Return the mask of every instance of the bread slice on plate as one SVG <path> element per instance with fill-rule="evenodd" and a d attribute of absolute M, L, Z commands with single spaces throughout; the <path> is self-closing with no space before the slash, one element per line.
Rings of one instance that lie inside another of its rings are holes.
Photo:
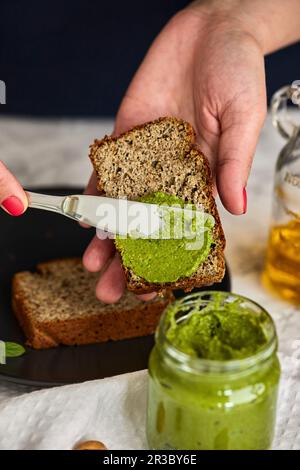
<path fill-rule="evenodd" d="M 176 196 L 186 203 L 191 203 L 203 208 L 205 212 L 210 214 L 214 217 L 215 223 L 211 234 L 213 241 L 208 255 L 205 260 L 198 265 L 193 273 L 185 277 L 181 277 L 174 282 L 150 282 L 138 275 L 129 267 L 123 266 L 128 289 L 136 293 L 144 293 L 154 291 L 160 291 L 166 288 L 180 288 L 189 291 L 196 287 L 207 286 L 222 280 L 225 268 L 224 257 L 225 239 L 213 194 L 211 174 L 207 159 L 195 145 L 195 134 L 191 125 L 185 121 L 172 117 L 165 117 L 134 128 L 118 137 L 106 137 L 101 140 L 96 140 L 90 149 L 90 158 L 97 176 L 99 192 L 110 197 L 118 198 L 126 196 L 130 200 L 134 200 L 149 194 L 160 192 L 170 195 Z"/>
<path fill-rule="evenodd" d="M 115 304 L 104 304 L 95 297 L 95 284 L 99 275 L 86 272 L 82 266 L 80 259 L 71 258 L 47 262 L 38 265 L 35 273 L 27 271 L 18 273 L 14 276 L 12 299 L 14 312 L 27 338 L 27 344 L 32 347 L 38 349 L 54 347 L 60 344 L 69 345 L 77 345 L 117 340 L 148 335 L 154 332 L 159 320 L 162 311 L 173 298 L 171 292 L 147 302 L 143 302 L 130 292 L 126 292 L 120 301 Z"/>

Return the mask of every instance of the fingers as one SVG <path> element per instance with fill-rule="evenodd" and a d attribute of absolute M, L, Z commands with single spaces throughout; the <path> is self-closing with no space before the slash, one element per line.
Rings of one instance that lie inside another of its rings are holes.
<path fill-rule="evenodd" d="M 113 240 L 107 239 L 102 240 L 95 236 L 90 243 L 87 248 L 83 256 L 83 264 L 86 269 L 91 272 L 99 272 L 113 255 L 115 251 Z"/>
<path fill-rule="evenodd" d="M 111 262 L 101 276 L 96 287 L 96 295 L 98 299 L 105 303 L 115 303 L 122 297 L 125 287 L 125 280 L 118 255 L 115 255 Z M 102 270 L 115 253 L 115 249 L 113 241 L 109 239 L 101 239 L 95 236 L 85 251 L 83 258 L 83 264 L 86 269 L 91 272 L 98 272 Z M 95 173 L 93 172 L 86 189 L 84 193 L 91 195 L 98 195 L 97 186 L 97 181 Z"/>
<path fill-rule="evenodd" d="M 105 272 L 103 272 L 96 289 L 96 296 L 102 301 L 106 303 L 113 303 L 119 300 L 123 293 L 125 288 L 125 281 L 123 271 L 120 264 L 120 260 L 118 255 L 115 255 L 111 264 L 110 264 Z M 83 258 L 83 266 L 90 272 L 99 272 L 103 269 L 115 252 L 115 249 L 113 241 L 109 239 L 101 240 L 95 236 L 85 251 Z M 136 296 L 145 301 L 152 300 L 157 295 L 155 292 L 152 293 Z"/>
<path fill-rule="evenodd" d="M 96 295 L 98 299 L 105 303 L 115 303 L 122 297 L 125 287 L 125 278 L 120 263 L 119 256 L 115 255 L 105 271 L 102 274 L 96 287 Z M 98 272 L 102 270 L 114 254 L 115 250 L 113 241 L 109 239 L 101 240 L 95 236 L 84 253 L 83 260 L 83 264 L 86 269 L 91 272 Z"/>
<path fill-rule="evenodd" d="M 88 183 L 83 193 L 83 194 L 90 195 L 99 195 L 99 193 L 97 189 L 97 180 L 95 172 L 93 170 L 93 173 L 92 173 Z M 90 225 L 89 225 L 85 223 L 79 222 L 79 225 L 84 228 L 90 228 Z"/>
<path fill-rule="evenodd" d="M 27 209 L 28 205 L 28 200 L 25 192 L 22 187 L 13 175 L 9 171 L 4 164 L 0 160 L 0 203 L 2 207 L 5 211 L 11 215 L 16 216 L 20 215 Z"/>
<path fill-rule="evenodd" d="M 99 191 L 97 189 L 97 178 L 95 172 L 96 171 L 93 171 L 90 178 L 86 188 L 84 191 L 84 194 L 91 195 L 99 195 Z"/>
<path fill-rule="evenodd" d="M 108 267 L 105 271 L 100 278 L 96 287 L 96 294 L 97 298 L 103 302 L 108 303 L 114 303 L 118 301 L 122 296 L 124 292 L 126 283 L 125 279 L 118 254 L 116 254 Z"/>
<path fill-rule="evenodd" d="M 150 293 L 138 295 L 136 296 L 140 299 L 144 301 L 148 301 L 154 299 L 157 295 L 157 293 L 156 292 L 152 292 Z"/>
<path fill-rule="evenodd" d="M 235 111 L 222 122 L 221 134 L 219 146 L 216 173 L 218 191 L 223 204 L 226 209 L 233 214 L 238 215 L 245 213 L 247 208 L 246 186 L 255 150 L 264 119 L 264 114 L 262 110 L 258 112 L 255 108 L 252 113 Z M 263 105 L 260 109 L 264 109 Z"/>
<path fill-rule="evenodd" d="M 220 132 L 220 128 L 218 119 L 214 116 L 204 107 L 199 107 L 199 110 L 196 116 L 197 142 L 201 150 L 208 159 L 209 161 L 212 176 L 213 190 L 213 194 L 215 198 L 217 194 L 216 181 L 216 156 L 218 153 L 218 149 Z"/>

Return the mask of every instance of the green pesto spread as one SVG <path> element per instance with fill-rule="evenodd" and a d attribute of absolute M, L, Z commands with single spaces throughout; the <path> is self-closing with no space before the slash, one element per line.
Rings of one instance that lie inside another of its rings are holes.
<path fill-rule="evenodd" d="M 195 357 L 214 360 L 225 360 L 240 359 L 248 357 L 254 354 L 263 346 L 267 343 L 267 339 L 264 326 L 267 319 L 266 314 L 262 313 L 258 315 L 253 314 L 253 311 L 242 305 L 240 301 L 236 300 L 230 303 L 222 302 L 216 298 L 215 302 L 211 302 L 205 307 L 201 309 L 196 306 L 186 316 L 182 321 L 178 322 L 175 317 L 177 309 L 170 307 L 167 316 L 169 326 L 166 334 L 168 339 L 176 348 L 189 355 Z"/>
<path fill-rule="evenodd" d="M 214 223 L 213 218 L 206 213 L 201 222 L 202 227 L 196 226 L 194 227 L 196 234 L 193 247 L 190 239 L 184 237 L 176 238 L 178 227 L 182 229 L 182 219 L 179 224 L 172 211 L 170 219 L 170 228 L 175 237 L 168 239 L 151 239 L 130 237 L 124 238 L 116 236 L 116 245 L 121 254 L 123 264 L 130 269 L 137 275 L 149 282 L 155 283 L 174 282 L 183 277 L 188 277 L 194 273 L 202 262 L 206 259 L 209 253 L 213 242 L 212 235 L 212 230 Z M 177 197 L 160 192 L 141 197 L 138 201 L 167 206 L 184 206 L 184 201 Z"/>

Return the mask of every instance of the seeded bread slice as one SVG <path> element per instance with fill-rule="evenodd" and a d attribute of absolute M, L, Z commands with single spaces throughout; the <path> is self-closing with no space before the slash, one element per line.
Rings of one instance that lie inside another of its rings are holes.
<path fill-rule="evenodd" d="M 98 181 L 98 190 L 110 197 L 118 198 L 125 196 L 129 199 L 133 200 L 141 196 L 159 191 L 182 198 L 187 203 L 201 204 L 206 212 L 210 213 L 215 218 L 215 225 L 212 233 L 214 242 L 207 258 L 190 277 L 183 277 L 173 283 L 151 283 L 135 274 L 132 270 L 123 266 L 127 282 L 128 289 L 136 293 L 146 293 L 154 290 L 158 291 L 168 288 L 181 288 L 188 292 L 195 287 L 208 286 L 223 279 L 225 268 L 224 257 L 225 239 L 212 191 L 212 182 L 210 170 L 207 158 L 195 147 L 195 132 L 189 123 L 173 117 L 164 117 L 137 127 L 117 137 L 106 136 L 103 140 L 96 140 L 90 148 L 90 158 L 96 173 Z"/>
<path fill-rule="evenodd" d="M 40 349 L 54 347 L 60 344 L 75 345 L 103 342 L 147 335 L 154 333 L 162 311 L 173 298 L 172 292 L 167 293 L 163 296 L 147 302 L 143 302 L 130 292 L 126 292 L 118 303 L 109 305 L 101 302 L 95 298 L 95 285 L 98 275 L 86 272 L 83 268 L 80 259 L 72 258 L 41 263 L 37 267 L 37 272 L 33 273 L 27 271 L 18 273 L 13 277 L 13 290 L 12 299 L 14 312 L 27 338 L 27 344 L 36 349 Z"/>

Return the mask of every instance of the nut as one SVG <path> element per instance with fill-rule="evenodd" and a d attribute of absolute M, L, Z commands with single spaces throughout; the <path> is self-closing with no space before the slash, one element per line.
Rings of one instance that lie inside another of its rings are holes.
<path fill-rule="evenodd" d="M 106 446 L 101 442 L 99 441 L 94 440 L 90 440 L 88 441 L 84 441 L 76 445 L 73 450 L 107 450 Z"/>

